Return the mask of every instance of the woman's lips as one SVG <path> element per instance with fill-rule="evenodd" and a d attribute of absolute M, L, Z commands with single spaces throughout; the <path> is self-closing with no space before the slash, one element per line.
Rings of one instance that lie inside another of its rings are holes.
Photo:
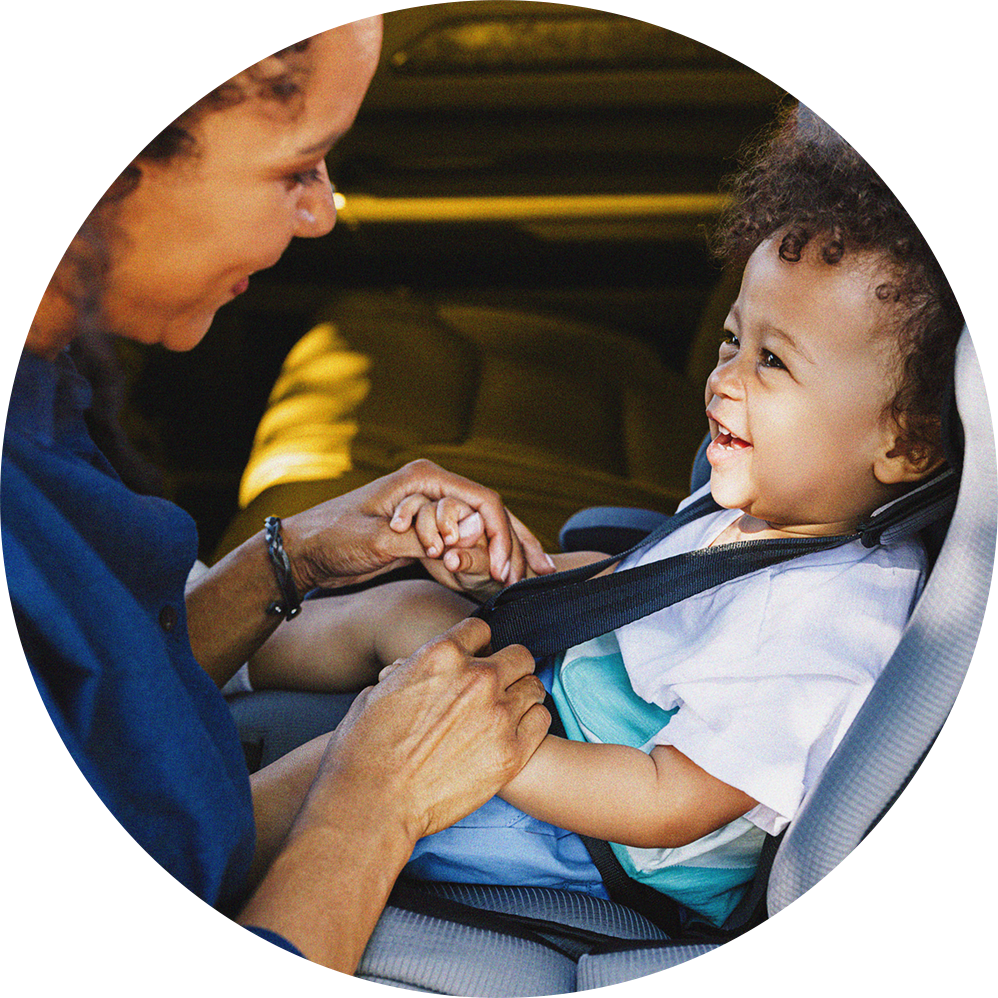
<path fill-rule="evenodd" d="M 243 293 L 249 288 L 249 278 L 245 277 L 232 287 L 231 291 L 234 297 Z"/>

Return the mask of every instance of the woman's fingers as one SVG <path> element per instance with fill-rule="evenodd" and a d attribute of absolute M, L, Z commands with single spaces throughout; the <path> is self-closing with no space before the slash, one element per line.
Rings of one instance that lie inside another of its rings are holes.
<path fill-rule="evenodd" d="M 409 463 L 396 474 L 398 484 L 404 483 L 404 494 L 417 491 L 430 498 L 437 499 L 447 496 L 461 500 L 481 514 L 489 541 L 490 567 L 492 577 L 498 581 L 505 581 L 509 578 L 515 541 L 512 527 L 501 499 L 496 492 L 461 476 L 448 472 L 428 461 L 420 460 Z"/>
<path fill-rule="evenodd" d="M 522 547 L 527 562 L 536 574 L 550 574 L 556 570 L 554 562 L 544 551 L 540 543 L 529 529 L 513 514 L 507 511 L 516 537 Z"/>
<path fill-rule="evenodd" d="M 327 779 L 377 798 L 377 805 L 415 839 L 449 825 L 485 802 L 520 771 L 545 736 L 550 717 L 542 705 L 544 689 L 533 674 L 533 661 L 526 649 L 514 645 L 488 656 L 490 629 L 484 621 L 468 617 L 409 657 L 383 669 L 381 683 L 364 691 L 333 735 L 318 778 L 310 793 L 314 800 L 323 796 Z M 337 807 L 342 803 L 342 793 L 334 801 Z"/>
<path fill-rule="evenodd" d="M 319 586 L 335 586 L 371 577 L 426 553 L 415 530 L 409 531 L 425 506 L 447 499 L 441 509 L 442 522 L 431 529 L 428 518 L 422 521 L 422 533 L 434 551 L 436 535 L 458 529 L 457 547 L 469 543 L 468 536 L 461 537 L 461 523 L 478 513 L 487 536 L 490 578 L 505 583 L 522 579 L 526 563 L 540 574 L 551 571 L 535 537 L 517 520 L 517 529 L 496 492 L 420 459 L 392 474 L 284 521 L 284 542 L 300 592 Z"/>

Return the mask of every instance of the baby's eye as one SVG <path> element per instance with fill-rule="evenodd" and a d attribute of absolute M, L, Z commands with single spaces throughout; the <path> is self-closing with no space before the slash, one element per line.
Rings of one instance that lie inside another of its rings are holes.
<path fill-rule="evenodd" d="M 721 341 L 722 345 L 731 345 L 738 346 L 738 339 L 734 334 L 727 330 L 722 331 Z"/>
<path fill-rule="evenodd" d="M 761 353 L 761 359 L 764 367 L 775 369 L 787 369 L 780 358 L 772 352 L 764 349 Z"/>

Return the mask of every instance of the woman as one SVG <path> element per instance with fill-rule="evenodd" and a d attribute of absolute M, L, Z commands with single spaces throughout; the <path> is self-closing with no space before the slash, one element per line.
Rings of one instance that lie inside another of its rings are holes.
<path fill-rule="evenodd" d="M 247 288 L 252 273 L 274 263 L 294 236 L 322 236 L 336 221 L 324 156 L 352 122 L 377 62 L 381 21 L 372 19 L 333 30 L 269 58 L 219 88 L 161 134 L 116 182 L 75 239 L 50 284 L 30 328 L 12 394 L 0 476 L 4 557 L 19 634 L 42 697 L 72 755 L 102 800 L 147 851 L 200 897 L 285 947 L 339 970 L 353 971 L 393 882 L 416 840 L 472 811 L 520 769 L 545 733 L 548 719 L 530 659 L 522 649 L 478 659 L 488 640 L 488 627 L 469 620 L 420 651 L 378 686 L 363 692 L 335 734 L 317 739 L 247 780 L 238 737 L 217 689 L 285 618 L 291 621 L 301 592 L 372 576 L 420 553 L 415 537 L 390 530 L 387 517 L 406 493 L 459 494 L 479 511 L 487 526 L 495 578 L 518 579 L 527 556 L 537 571 L 547 570 L 536 540 L 516 537 L 496 495 L 423 461 L 285 522 L 246 543 L 184 591 L 196 550 L 195 524 L 176 506 L 128 492 L 88 437 L 82 419 L 90 391 L 66 358 L 66 347 L 80 330 L 99 323 L 123 336 L 177 350 L 191 349 L 204 336 L 217 309 Z"/>

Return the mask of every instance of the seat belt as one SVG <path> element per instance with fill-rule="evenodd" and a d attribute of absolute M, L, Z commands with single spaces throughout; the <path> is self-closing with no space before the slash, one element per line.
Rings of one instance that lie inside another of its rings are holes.
<path fill-rule="evenodd" d="M 828 550 L 859 538 L 866 548 L 884 541 L 894 543 L 953 513 L 959 484 L 958 474 L 947 467 L 915 488 L 879 508 L 851 534 L 825 537 L 747 541 L 707 548 L 603 576 L 593 576 L 638 551 L 647 548 L 691 521 L 721 509 L 708 493 L 688 505 L 628 551 L 580 568 L 525 580 L 505 588 L 474 612 L 491 626 L 493 651 L 514 643 L 525 645 L 539 660 L 616 629 L 681 600 L 753 571 L 817 551 Z M 606 841 L 580 835 L 611 899 L 640 913 L 670 935 L 721 941 L 734 937 L 766 919 L 765 887 L 782 834 L 766 838 L 757 870 L 742 899 L 721 928 L 687 914 L 675 900 L 628 876 Z M 565 737 L 564 728 L 550 693 L 544 702 L 552 716 L 551 733 Z"/>
<path fill-rule="evenodd" d="M 734 543 L 682 553 L 663 560 L 604 575 L 598 574 L 626 557 L 652 545 L 693 520 L 721 509 L 708 493 L 681 510 L 628 551 L 579 568 L 520 581 L 501 590 L 474 613 L 490 624 L 493 652 L 512 643 L 524 644 L 538 659 L 609 632 L 691 596 L 742 575 L 808 553 L 836 547 L 855 539 L 855 534 L 810 538 L 772 539 Z"/>
<path fill-rule="evenodd" d="M 894 543 L 952 512 L 959 478 L 947 467 L 917 487 L 876 510 L 854 533 L 819 537 L 769 539 L 737 542 L 678 554 L 667 559 L 600 576 L 599 573 L 640 550 L 645 549 L 691 521 L 720 509 L 708 493 L 691 503 L 628 551 L 579 568 L 524 580 L 503 588 L 473 613 L 491 626 L 493 652 L 513 643 L 525 645 L 538 660 L 607 633 L 689 597 L 754 571 L 809 554 L 838 547 L 859 537 L 866 548 L 881 543 Z"/>

